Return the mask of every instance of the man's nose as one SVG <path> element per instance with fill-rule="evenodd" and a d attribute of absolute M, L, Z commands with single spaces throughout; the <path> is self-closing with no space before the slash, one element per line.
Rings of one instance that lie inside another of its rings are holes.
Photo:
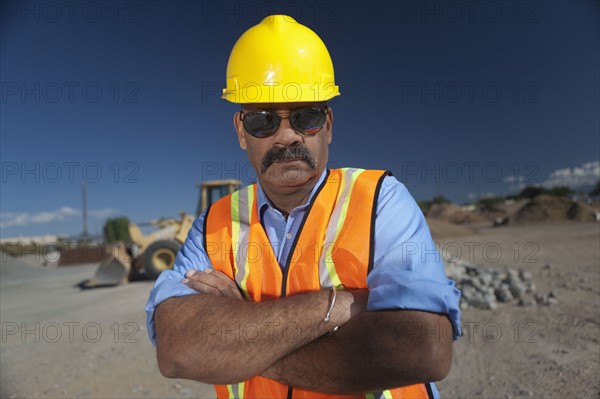
<path fill-rule="evenodd" d="M 279 127 L 275 134 L 275 144 L 279 144 L 285 147 L 287 147 L 295 143 L 304 141 L 303 136 L 296 131 L 293 127 L 290 122 L 289 116 L 281 117 L 281 122 Z"/>

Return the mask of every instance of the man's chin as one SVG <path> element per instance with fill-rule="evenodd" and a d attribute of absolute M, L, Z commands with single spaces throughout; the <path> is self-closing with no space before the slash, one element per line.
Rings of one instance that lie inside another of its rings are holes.
<path fill-rule="evenodd" d="M 273 186 L 292 189 L 300 187 L 310 183 L 310 181 L 316 177 L 317 171 L 311 168 L 303 161 L 299 161 L 280 162 L 274 163 L 265 171 L 261 174 L 261 181 Z"/>

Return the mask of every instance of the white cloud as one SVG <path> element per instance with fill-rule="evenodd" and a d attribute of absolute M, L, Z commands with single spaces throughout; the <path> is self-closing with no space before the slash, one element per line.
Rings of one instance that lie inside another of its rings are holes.
<path fill-rule="evenodd" d="M 76 218 L 81 218 L 81 211 L 82 210 L 66 206 L 64 206 L 56 210 L 34 213 L 29 213 L 23 212 L 19 213 L 13 212 L 0 212 L 0 228 L 3 228 L 17 226 L 25 226 L 35 224 L 54 222 L 60 222 Z M 96 219 L 103 219 L 117 211 L 113 209 L 107 208 L 108 209 L 92 210 L 88 211 L 88 214 Z"/>
<path fill-rule="evenodd" d="M 559 186 L 565 186 L 573 188 L 584 186 L 594 185 L 600 178 L 600 161 L 594 161 L 592 162 L 588 162 L 578 167 L 558 169 L 550 173 L 550 175 L 548 179 L 542 182 L 542 186 L 549 188 Z"/>
<path fill-rule="evenodd" d="M 470 200 L 474 201 L 479 199 L 482 198 L 490 198 L 495 197 L 498 195 L 497 194 L 490 192 L 486 192 L 481 194 L 471 193 L 467 194 L 467 198 Z"/>
<path fill-rule="evenodd" d="M 593 161 L 585 163 L 578 167 L 558 169 L 550 173 L 548 178 L 541 182 L 534 183 L 532 182 L 525 183 L 525 177 L 519 175 L 517 180 L 513 176 L 504 178 L 503 181 L 507 183 L 513 183 L 508 187 L 513 191 L 520 191 L 528 186 L 542 186 L 547 188 L 551 188 L 559 186 L 566 186 L 575 189 L 584 186 L 593 186 L 600 178 L 600 161 Z"/>
<path fill-rule="evenodd" d="M 519 191 L 523 190 L 526 186 L 530 185 L 531 186 L 537 186 L 540 184 L 533 183 L 525 184 L 524 182 L 526 178 L 523 176 L 517 175 L 519 176 L 508 176 L 503 179 L 504 182 L 509 184 L 509 189 L 512 191 Z"/>
<path fill-rule="evenodd" d="M 506 183 L 512 183 L 523 182 L 525 178 L 526 177 L 518 175 L 516 176 L 507 176 L 503 178 L 503 181 Z"/>
<path fill-rule="evenodd" d="M 118 211 L 117 210 L 110 208 L 105 208 L 107 209 L 93 210 L 88 211 L 88 214 L 93 217 L 97 219 L 104 219 L 116 213 Z"/>

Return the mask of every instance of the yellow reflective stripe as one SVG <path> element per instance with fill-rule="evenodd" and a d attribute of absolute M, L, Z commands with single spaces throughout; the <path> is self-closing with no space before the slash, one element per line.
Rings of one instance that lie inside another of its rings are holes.
<path fill-rule="evenodd" d="M 248 186 L 247 191 L 247 213 L 248 227 L 246 242 L 247 246 L 249 242 L 250 224 L 250 220 L 251 220 L 254 201 L 254 191 L 253 186 Z M 247 286 L 247 279 L 250 272 L 249 267 L 249 248 L 245 248 L 247 255 L 245 260 L 244 269 L 244 275 L 240 284 L 241 288 L 245 293 L 247 298 L 249 298 Z"/>
<path fill-rule="evenodd" d="M 244 390 L 245 382 L 240 382 L 242 383 L 227 385 L 228 392 L 229 394 L 228 399 L 243 399 L 244 397 Z"/>
<path fill-rule="evenodd" d="M 243 290 L 247 298 L 248 292 L 246 282 L 249 271 L 248 252 L 248 246 L 250 231 L 250 221 L 254 198 L 254 191 L 252 186 L 248 186 L 232 194 L 231 201 L 232 237 L 232 245 L 234 273 L 235 280 L 239 287 Z"/>
<path fill-rule="evenodd" d="M 344 224 L 347 214 L 349 204 L 352 194 L 353 187 L 358 177 L 365 169 L 355 169 L 352 173 L 349 179 L 343 178 L 342 186 L 349 184 L 348 194 L 345 197 L 342 204 L 339 218 L 337 222 L 334 238 L 332 243 L 326 243 L 328 246 L 326 255 L 326 259 L 332 259 L 332 252 L 335 246 L 336 245 L 328 245 L 336 242 Z M 335 287 L 341 287 L 342 284 L 336 271 L 335 266 L 333 261 L 328 261 L 326 265 L 329 276 Z M 344 187 L 340 187 L 340 191 L 344 191 Z"/>
<path fill-rule="evenodd" d="M 233 255 L 234 276 L 237 275 L 238 269 L 237 259 L 238 251 L 238 244 L 240 227 L 239 208 L 239 191 L 237 191 L 232 194 L 231 199 L 231 208 L 232 230 L 232 238 L 231 242 Z"/>
<path fill-rule="evenodd" d="M 385 390 L 387 391 L 381 391 L 369 393 L 368 392 L 365 396 L 366 399 L 394 399 L 390 390 Z"/>
<path fill-rule="evenodd" d="M 335 239 L 338 233 L 337 229 L 339 224 L 341 211 L 340 208 L 339 203 L 336 203 L 335 209 L 333 210 L 326 233 L 323 251 L 325 251 L 323 255 L 321 267 L 324 266 L 324 270 L 326 273 L 325 286 L 329 288 L 329 284 L 333 287 L 341 287 L 341 282 L 335 270 L 335 265 L 333 264 L 332 253 L 335 246 Z M 341 180 L 339 191 L 339 195 L 347 197 L 347 187 L 346 169 L 342 169 Z M 332 229 L 332 224 L 335 224 L 335 230 Z"/>
<path fill-rule="evenodd" d="M 319 272 L 320 284 L 322 288 L 338 287 L 339 284 L 334 283 L 330 275 L 330 268 L 335 266 L 332 259 L 332 251 L 335 250 L 335 240 L 338 225 L 341 216 L 342 204 L 349 194 L 350 185 L 348 183 L 352 174 L 359 169 L 349 168 L 342 168 L 340 176 L 340 186 L 338 189 L 338 193 L 335 206 L 331 214 L 326 231 L 319 264 Z M 338 274 L 336 272 L 334 276 Z"/>

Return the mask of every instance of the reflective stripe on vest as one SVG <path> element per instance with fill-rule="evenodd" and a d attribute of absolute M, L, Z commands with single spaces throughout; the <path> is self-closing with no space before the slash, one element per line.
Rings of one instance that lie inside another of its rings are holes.
<path fill-rule="evenodd" d="M 244 398 L 244 382 L 242 382 L 237 384 L 227 385 L 228 393 L 228 399 L 240 399 Z"/>
<path fill-rule="evenodd" d="M 336 249 L 334 243 L 336 243 L 347 216 L 347 212 L 353 188 L 357 178 L 364 170 L 358 169 L 344 169 L 343 178 L 339 188 L 340 194 L 337 199 L 336 205 L 329 221 L 327 228 L 322 252 L 319 263 L 319 272 L 321 287 L 326 288 L 334 287 L 341 288 L 342 284 L 337 274 L 333 259 L 333 253 Z"/>
<path fill-rule="evenodd" d="M 249 272 L 249 264 L 252 259 L 249 253 L 250 218 L 255 197 L 256 186 L 252 185 L 235 192 L 231 196 L 231 220 L 233 249 L 234 253 L 233 258 L 234 274 L 237 285 L 240 287 L 246 297 L 249 297 L 246 283 Z"/>
<path fill-rule="evenodd" d="M 280 266 L 267 235 L 260 222 L 257 203 L 257 185 L 250 185 L 214 203 L 205 215 L 205 248 L 214 268 L 221 271 L 234 280 L 247 299 L 258 302 L 335 286 L 339 289 L 354 289 L 367 288 L 366 279 L 373 260 L 373 233 L 378 193 L 382 180 L 389 172 L 344 168 L 329 171 L 325 181 L 317 190 L 308 206 L 284 265 Z M 288 398 L 288 386 L 267 378 L 258 376 L 239 384 L 215 386 L 218 398 Z M 394 398 L 425 398 L 429 397 L 425 383 L 411 386 L 355 396 L 330 395 L 296 388 L 290 389 L 292 398 L 371 398 L 375 399 Z"/>
<path fill-rule="evenodd" d="M 366 399 L 391 399 L 392 397 L 391 393 L 388 389 L 387 391 L 370 393 L 367 393 L 365 396 Z"/>

